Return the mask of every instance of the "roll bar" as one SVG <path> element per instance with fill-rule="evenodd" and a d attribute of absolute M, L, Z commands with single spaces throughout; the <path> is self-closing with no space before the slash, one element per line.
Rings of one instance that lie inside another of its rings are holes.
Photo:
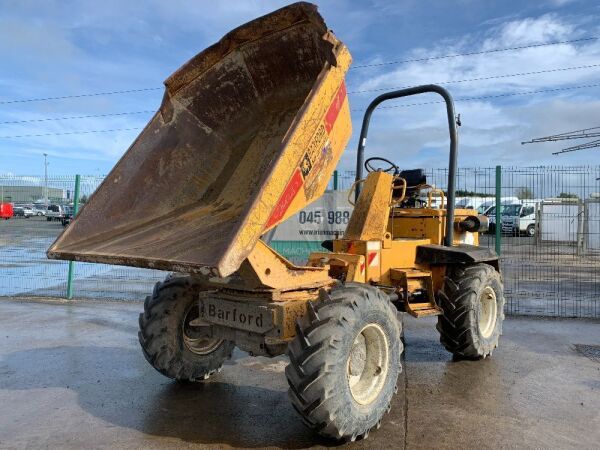
<path fill-rule="evenodd" d="M 376 107 L 387 100 L 421 94 L 426 93 L 436 93 L 442 96 L 446 105 L 447 116 L 450 138 L 450 148 L 448 177 L 447 198 L 446 228 L 445 232 L 444 245 L 448 247 L 452 247 L 454 230 L 455 190 L 455 186 L 457 166 L 458 136 L 455 119 L 455 113 L 453 100 L 449 92 L 441 86 L 430 84 L 432 85 L 424 85 L 393 91 L 380 95 L 373 100 L 367 108 L 363 118 L 357 153 L 356 181 L 363 179 L 364 152 L 369 126 L 372 114 Z M 360 185 L 357 184 L 356 193 L 356 201 L 360 192 Z"/>

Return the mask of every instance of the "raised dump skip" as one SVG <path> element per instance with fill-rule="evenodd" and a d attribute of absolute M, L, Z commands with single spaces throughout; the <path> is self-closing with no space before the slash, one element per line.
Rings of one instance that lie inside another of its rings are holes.
<path fill-rule="evenodd" d="M 314 5 L 297 3 L 246 24 L 230 32 L 220 41 L 191 59 L 165 82 L 166 90 L 161 107 L 73 222 L 49 249 L 48 257 L 190 272 L 204 272 L 208 269 L 222 277 L 234 272 L 253 249 L 261 235 L 322 194 L 351 133 L 350 116 L 343 76 L 350 65 L 350 56 L 345 46 L 330 33 Z"/>

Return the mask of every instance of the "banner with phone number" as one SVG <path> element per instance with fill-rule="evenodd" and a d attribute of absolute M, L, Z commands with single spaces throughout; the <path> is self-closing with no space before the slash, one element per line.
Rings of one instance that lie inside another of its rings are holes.
<path fill-rule="evenodd" d="M 325 251 L 321 246 L 321 242 L 343 236 L 353 208 L 348 201 L 348 191 L 331 191 L 325 193 L 320 199 L 314 202 L 278 226 L 272 236 L 270 244 L 275 250 L 296 264 L 304 264 L 312 251 Z"/>

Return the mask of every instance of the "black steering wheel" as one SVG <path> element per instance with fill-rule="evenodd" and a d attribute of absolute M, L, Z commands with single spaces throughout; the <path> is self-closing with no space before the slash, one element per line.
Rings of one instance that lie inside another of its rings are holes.
<path fill-rule="evenodd" d="M 370 173 L 370 172 L 381 171 L 388 173 L 393 172 L 394 175 L 399 175 L 400 171 L 398 166 L 392 162 L 384 158 L 380 157 L 371 157 L 366 160 L 364 164 L 366 171 Z M 371 162 L 380 161 L 388 164 L 390 166 L 386 168 L 378 168 L 373 166 Z"/>

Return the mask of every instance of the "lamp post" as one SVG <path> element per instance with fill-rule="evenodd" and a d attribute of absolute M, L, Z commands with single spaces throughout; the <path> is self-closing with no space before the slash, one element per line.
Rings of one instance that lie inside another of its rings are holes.
<path fill-rule="evenodd" d="M 47 210 L 48 204 L 48 180 L 47 165 L 48 167 L 47 158 L 47 153 L 44 153 L 44 160 L 45 174 L 44 195 L 44 199 L 45 207 Z"/>

